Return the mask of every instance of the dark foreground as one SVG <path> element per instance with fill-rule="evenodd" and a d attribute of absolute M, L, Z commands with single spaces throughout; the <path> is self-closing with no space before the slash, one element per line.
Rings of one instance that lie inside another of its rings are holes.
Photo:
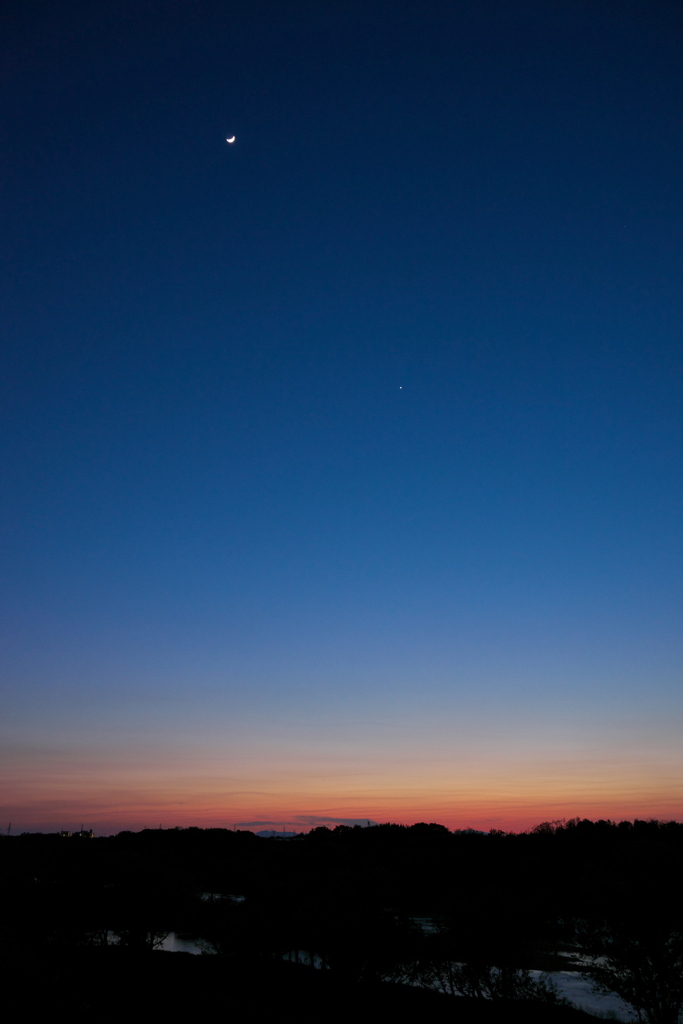
<path fill-rule="evenodd" d="M 200 1021 L 227 1020 L 240 1016 L 302 1022 L 346 1018 L 354 1022 L 413 1018 L 419 1021 L 448 1021 L 452 1024 L 523 1022 L 531 1024 L 576 1024 L 597 1019 L 576 1009 L 517 1002 L 513 1004 L 456 998 L 399 984 L 341 982 L 329 972 L 277 960 L 227 961 L 220 957 L 161 952 L 137 954 L 114 948 L 87 948 L 47 959 L 14 954 L 4 961 L 8 971 L 4 1003 L 5 1019 L 66 1021 L 86 1018 L 104 1024 L 129 1024 L 152 1021 Z"/>
<path fill-rule="evenodd" d="M 683 824 L 676 822 L 547 822 L 526 834 L 451 833 L 437 823 L 315 830 L 287 841 L 220 829 L 162 829 L 98 838 L 46 835 L 0 836 L 0 959 L 6 979 L 0 1011 L 7 1020 L 72 1020 L 83 1016 L 104 1022 L 204 1020 L 245 1013 L 307 1022 L 331 1014 L 334 1020 L 404 1019 L 408 1013 L 425 1020 L 539 1022 L 596 1020 L 569 1006 L 558 1006 L 528 971 L 567 968 L 559 953 L 576 952 L 589 960 L 592 978 L 630 1003 L 648 1024 L 678 1024 L 683 1006 Z M 170 931 L 202 940 L 215 955 L 199 956 L 155 951 Z M 299 951 L 313 952 L 325 971 L 282 959 Z M 466 991 L 472 1000 L 428 990 L 438 979 L 451 991 Z M 416 980 L 425 988 L 398 983 Z"/>

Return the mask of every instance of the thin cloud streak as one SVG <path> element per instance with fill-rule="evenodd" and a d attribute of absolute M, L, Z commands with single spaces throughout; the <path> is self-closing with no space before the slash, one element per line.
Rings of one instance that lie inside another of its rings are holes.
<path fill-rule="evenodd" d="M 286 821 L 280 820 L 262 820 L 234 823 L 238 827 L 252 828 L 257 827 L 274 827 L 282 828 L 298 826 L 309 827 L 329 825 L 345 825 L 352 826 L 359 825 L 363 827 L 377 825 L 378 821 L 368 818 L 346 818 L 316 815 L 300 815 L 295 818 Z"/>

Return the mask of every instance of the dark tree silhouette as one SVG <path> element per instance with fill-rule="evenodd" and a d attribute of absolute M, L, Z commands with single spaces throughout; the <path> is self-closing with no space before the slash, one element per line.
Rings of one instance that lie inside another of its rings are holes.
<path fill-rule="evenodd" d="M 586 971 L 598 992 L 617 994 L 637 1012 L 638 1020 L 652 1024 L 678 1024 L 683 1010 L 683 930 L 666 931 L 656 927 L 633 927 L 603 924 L 597 927 L 585 926 L 581 942 L 590 958 L 590 965 Z"/>

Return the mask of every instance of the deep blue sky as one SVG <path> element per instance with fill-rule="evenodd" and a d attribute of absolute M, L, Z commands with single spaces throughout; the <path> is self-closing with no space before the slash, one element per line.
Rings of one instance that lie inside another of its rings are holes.
<path fill-rule="evenodd" d="M 489 793 L 518 776 L 517 742 L 547 776 L 539 735 L 566 751 L 568 777 L 580 769 L 592 728 L 591 751 L 636 751 L 662 794 L 682 765 L 655 760 L 681 716 L 681 391 L 683 284 L 683 10 L 676 4 L 599 0 L 289 1 L 5 1 L 0 16 L 5 112 L 2 145 L 3 340 L 2 449 L 5 706 L 11 769 L 22 795 L 8 795 L 6 813 L 52 823 L 78 795 L 78 770 L 55 797 L 45 782 L 71 757 L 116 788 L 120 750 L 158 748 L 162 758 L 256 758 L 263 736 L 278 737 L 279 758 L 257 785 L 240 774 L 251 803 L 226 782 L 220 799 L 252 817 L 339 809 L 345 786 L 303 798 L 292 781 L 289 807 L 268 783 L 323 735 L 354 765 L 385 751 L 375 788 L 345 812 L 380 818 L 406 742 L 419 765 L 468 736 L 474 748 L 466 767 Z M 510 750 L 494 782 L 476 774 L 494 751 Z M 445 762 L 428 770 L 448 788 L 461 770 Z M 315 777 L 325 776 L 329 747 L 311 753 Z M 392 720 L 400 731 L 382 739 L 366 727 Z M 135 792 L 156 793 L 142 766 Z M 594 791 L 615 794 L 596 767 Z M 101 820 L 125 818 L 107 802 Z M 188 805 L 205 806 L 199 782 Z M 48 745 L 43 776 L 33 758 Z"/>

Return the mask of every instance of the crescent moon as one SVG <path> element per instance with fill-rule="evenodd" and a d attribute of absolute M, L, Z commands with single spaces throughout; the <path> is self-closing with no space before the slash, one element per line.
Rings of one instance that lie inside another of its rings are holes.
<path fill-rule="evenodd" d="M 231 143 L 235 142 L 236 136 L 234 136 L 230 138 L 226 138 L 226 142 Z"/>

